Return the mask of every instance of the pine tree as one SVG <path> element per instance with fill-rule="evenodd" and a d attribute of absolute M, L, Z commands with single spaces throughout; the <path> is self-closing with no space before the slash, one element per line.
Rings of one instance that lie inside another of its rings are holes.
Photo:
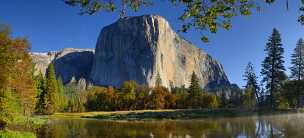
<path fill-rule="evenodd" d="M 57 99 L 56 104 L 57 102 L 57 107 L 58 111 L 63 111 L 67 105 L 67 99 L 65 94 L 63 82 L 61 77 L 60 76 L 57 80 L 58 93 L 57 96 L 58 96 Z"/>
<path fill-rule="evenodd" d="M 295 98 L 297 102 L 297 106 L 299 106 L 300 102 L 300 97 L 303 92 L 301 92 L 301 89 L 302 81 L 304 77 L 304 40 L 301 38 L 300 38 L 297 43 L 295 50 L 294 48 L 294 52 L 291 56 L 291 62 L 292 66 L 290 67 L 291 75 L 290 77 L 295 80 L 295 81 L 285 84 L 288 85 L 292 85 L 293 89 L 285 90 L 285 94 L 287 91 L 289 94 L 287 95 L 294 95 Z"/>
<path fill-rule="evenodd" d="M 193 72 L 191 78 L 191 84 L 190 84 L 188 92 L 189 92 L 188 100 L 189 104 L 188 105 L 192 107 L 194 106 L 195 107 L 200 106 L 202 93 L 202 89 L 199 83 L 199 80 L 196 74 L 194 73 L 196 72 Z"/>
<path fill-rule="evenodd" d="M 302 38 L 298 40 L 296 48 L 295 47 L 294 52 L 291 57 L 291 61 L 292 67 L 290 68 L 291 72 L 291 78 L 295 79 L 299 81 L 299 80 L 303 80 L 304 76 L 304 42 Z"/>
<path fill-rule="evenodd" d="M 284 49 L 283 48 L 281 42 L 281 38 L 279 33 L 277 29 L 274 28 L 271 36 L 269 39 L 265 49 L 267 55 L 262 63 L 262 68 L 261 73 L 262 77 L 263 75 L 262 82 L 265 83 L 266 92 L 269 94 L 271 107 L 274 108 L 274 98 L 275 92 L 279 90 L 278 89 L 283 78 L 283 76 L 285 69 L 283 63 L 284 63 L 283 58 Z"/>
<path fill-rule="evenodd" d="M 159 72 L 158 72 L 156 77 L 155 86 L 158 87 L 162 86 L 162 82 Z"/>
<path fill-rule="evenodd" d="M 257 81 L 257 77 L 254 70 L 253 64 L 250 61 L 247 66 L 246 65 L 245 74 L 243 76 L 245 81 L 246 81 L 245 89 L 247 90 L 250 89 L 252 90 L 255 97 L 258 103 L 259 101 L 259 93 L 258 95 L 259 89 Z"/>
<path fill-rule="evenodd" d="M 57 109 L 56 104 L 57 99 L 56 99 L 58 91 L 58 87 L 53 63 L 51 63 L 48 68 L 46 83 L 46 92 L 44 97 L 44 101 L 43 105 L 44 105 L 43 113 L 46 114 L 53 114 L 56 110 Z"/>
<path fill-rule="evenodd" d="M 41 113 L 43 112 L 44 104 L 43 106 L 44 102 L 44 100 L 46 89 L 45 91 L 46 85 L 46 81 L 44 77 L 41 72 L 36 76 L 35 81 L 36 79 L 36 83 L 37 87 L 36 85 L 38 91 L 36 99 L 37 98 L 38 100 L 36 104 L 36 107 L 35 108 L 37 113 Z"/>
<path fill-rule="evenodd" d="M 202 93 L 202 89 L 199 83 L 199 80 L 196 74 L 194 73 L 196 72 L 193 72 L 191 78 L 191 83 L 189 87 L 189 91 L 190 95 L 196 96 L 194 95 L 200 95 Z"/>

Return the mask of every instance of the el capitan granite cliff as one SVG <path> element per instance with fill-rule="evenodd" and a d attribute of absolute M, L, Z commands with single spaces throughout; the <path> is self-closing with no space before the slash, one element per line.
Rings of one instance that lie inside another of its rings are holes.
<path fill-rule="evenodd" d="M 171 28 L 168 22 L 163 17 L 152 15 L 143 15 L 145 16 L 132 17 L 121 19 L 116 22 L 115 23 L 103 28 L 97 42 L 92 70 L 90 77 L 94 83 L 101 85 L 105 85 L 120 86 L 124 80 L 134 80 L 141 84 L 146 84 L 149 86 L 154 86 L 155 84 L 157 74 L 159 73 L 163 86 L 168 87 L 172 85 L 175 86 L 189 85 L 190 77 L 193 71 L 198 75 L 202 87 L 208 86 L 213 87 L 217 85 L 229 85 L 229 82 L 224 72 L 222 65 L 219 63 L 206 53 L 193 45 L 189 42 L 178 36 Z"/>
<path fill-rule="evenodd" d="M 200 83 L 203 88 L 213 88 L 231 85 L 220 63 L 219 63 L 209 55 L 186 40 L 173 31 L 169 24 L 163 17 L 155 15 L 142 15 L 144 16 L 129 17 L 122 19 L 102 29 L 98 38 L 95 51 L 89 50 L 91 53 L 79 53 L 79 50 L 74 50 L 78 56 L 71 56 L 80 60 L 67 58 L 66 55 L 60 56 L 60 58 L 53 58 L 55 64 L 60 63 L 56 68 L 56 73 L 61 75 L 66 83 L 73 75 L 82 77 L 97 85 L 109 85 L 117 87 L 121 85 L 123 81 L 130 80 L 134 80 L 140 84 L 145 84 L 151 87 L 155 85 L 157 75 L 158 73 L 162 81 L 162 85 L 166 87 L 178 86 L 179 87 L 183 85 L 188 86 L 190 82 L 190 78 L 193 71 L 195 72 L 200 80 Z M 75 64 L 86 64 L 74 67 L 66 66 L 65 61 L 69 66 L 72 59 Z M 40 61 L 44 59 L 34 59 L 39 57 L 33 53 L 34 61 Z M 70 50 L 69 55 L 73 55 L 73 51 Z M 85 74 L 83 75 L 78 75 L 77 72 Z M 67 59 L 58 61 L 61 58 Z M 45 63 L 51 63 L 49 61 Z"/>

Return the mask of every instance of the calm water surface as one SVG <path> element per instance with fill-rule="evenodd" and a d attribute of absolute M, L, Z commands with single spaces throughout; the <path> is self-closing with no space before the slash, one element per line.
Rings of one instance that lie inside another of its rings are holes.
<path fill-rule="evenodd" d="M 264 138 L 278 138 L 282 137 L 293 138 L 304 138 L 304 114 L 290 114 L 288 115 L 258 116 L 249 117 L 227 118 L 207 119 L 175 121 L 133 121 L 129 122 L 125 121 L 105 121 L 89 119 L 60 119 L 51 121 L 51 123 L 43 127 L 38 133 L 39 137 L 46 138 L 50 137 L 51 138 L 257 138 L 255 137 Z"/>

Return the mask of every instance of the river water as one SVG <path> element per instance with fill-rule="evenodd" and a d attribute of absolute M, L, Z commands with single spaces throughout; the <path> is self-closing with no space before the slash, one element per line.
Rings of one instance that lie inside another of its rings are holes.
<path fill-rule="evenodd" d="M 53 120 L 47 125 L 40 129 L 37 133 L 38 137 L 47 138 L 257 138 L 278 138 L 282 137 L 293 138 L 304 138 L 304 114 L 288 114 L 286 115 L 256 116 L 246 117 L 224 118 L 203 119 L 187 120 L 174 120 L 146 121 L 106 121 L 91 119 L 59 119 Z"/>

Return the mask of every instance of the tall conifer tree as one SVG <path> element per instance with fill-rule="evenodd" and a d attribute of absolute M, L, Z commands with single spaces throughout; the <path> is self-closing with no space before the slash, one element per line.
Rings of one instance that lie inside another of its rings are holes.
<path fill-rule="evenodd" d="M 64 86 L 61 75 L 57 80 L 58 87 L 57 102 L 56 100 L 57 110 L 59 111 L 63 111 L 67 105 L 67 100 L 64 89 Z"/>
<path fill-rule="evenodd" d="M 199 80 L 196 74 L 194 73 L 196 72 L 193 72 L 191 78 L 191 83 L 189 87 L 189 91 L 190 95 L 195 96 L 200 95 L 202 93 L 202 89 L 199 83 Z"/>
<path fill-rule="evenodd" d="M 188 106 L 193 107 L 191 108 L 196 107 L 197 107 L 201 106 L 202 100 L 201 102 L 202 98 L 202 89 L 199 83 L 199 80 L 196 74 L 195 73 L 194 71 L 191 76 L 191 83 L 188 90 L 189 94 L 187 99 L 188 103 Z"/>
<path fill-rule="evenodd" d="M 303 90 L 301 89 L 302 81 L 304 77 L 304 41 L 301 37 L 298 41 L 296 46 L 294 50 L 294 53 L 292 53 L 291 58 L 291 64 L 292 66 L 290 67 L 291 75 L 290 77 L 296 81 L 291 82 L 290 84 L 293 84 L 292 87 L 295 88 L 293 91 L 289 89 L 290 90 L 284 92 L 292 93 L 296 97 L 297 105 L 298 107 L 300 104 L 301 94 L 303 94 Z"/>
<path fill-rule="evenodd" d="M 281 39 L 280 34 L 278 30 L 274 28 L 272 34 L 269 39 L 266 45 L 265 51 L 267 55 L 262 63 L 262 67 L 261 74 L 263 76 L 262 81 L 265 85 L 266 91 L 269 94 L 271 107 L 274 108 L 275 104 L 274 103 L 275 99 L 274 95 L 276 95 L 275 91 L 276 92 L 278 92 L 278 89 L 283 78 L 284 70 L 285 72 L 283 57 L 284 50 L 281 43 Z"/>
<path fill-rule="evenodd" d="M 46 114 L 53 114 L 56 110 L 57 109 L 56 105 L 58 90 L 58 86 L 55 74 L 54 66 L 53 63 L 51 63 L 48 68 L 47 76 L 46 81 L 46 91 L 44 99 L 44 104 L 43 102 L 44 108 L 43 113 Z"/>
<path fill-rule="evenodd" d="M 255 97 L 258 103 L 259 101 L 259 89 L 257 81 L 257 77 L 254 70 L 253 64 L 250 61 L 246 67 L 245 72 L 245 74 L 243 75 L 245 82 L 246 80 L 246 84 L 245 86 L 246 90 L 250 89 L 252 90 Z"/>
<path fill-rule="evenodd" d="M 35 108 L 37 113 L 42 113 L 44 108 L 44 99 L 46 91 L 45 89 L 46 87 L 46 81 L 42 73 L 39 73 L 36 77 L 36 79 L 35 77 L 38 92 L 37 95 L 37 99 L 36 108 Z"/>
<path fill-rule="evenodd" d="M 158 72 L 156 77 L 155 86 L 158 87 L 162 86 L 162 82 L 159 72 Z"/>
<path fill-rule="evenodd" d="M 292 67 L 290 68 L 291 72 L 291 78 L 295 79 L 299 81 L 299 80 L 303 80 L 304 76 L 304 41 L 302 38 L 298 40 L 296 48 L 295 47 L 294 52 L 291 57 L 291 61 Z"/>

